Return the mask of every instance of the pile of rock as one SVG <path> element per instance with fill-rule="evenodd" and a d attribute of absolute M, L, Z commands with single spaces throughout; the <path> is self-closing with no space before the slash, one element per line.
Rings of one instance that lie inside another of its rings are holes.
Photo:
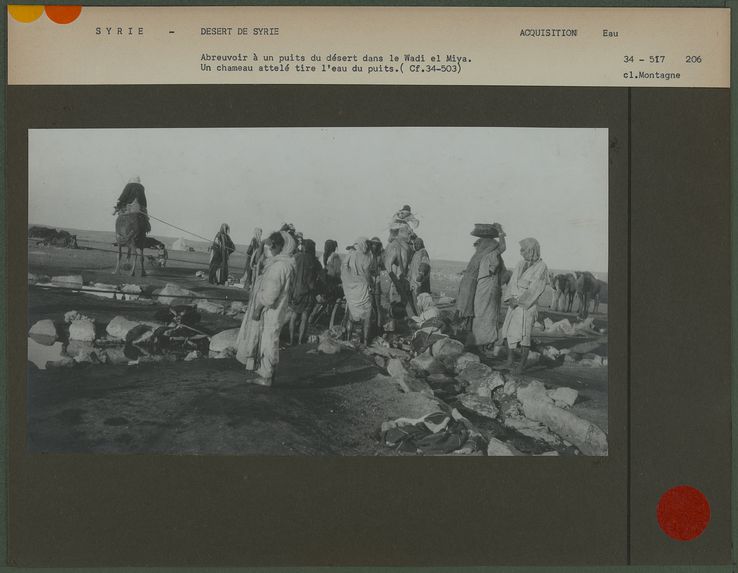
<path fill-rule="evenodd" d="M 466 352 L 462 343 L 446 336 L 437 340 L 426 350 L 410 358 L 380 344 L 373 345 L 366 350 L 380 365 L 384 364 L 388 373 L 401 391 L 408 393 L 414 392 L 454 403 L 462 411 L 496 421 L 506 428 L 533 439 L 555 450 L 548 455 L 557 455 L 557 450 L 574 446 L 585 455 L 607 455 L 607 435 L 593 423 L 580 418 L 569 410 L 578 398 L 578 391 L 565 387 L 546 389 L 542 382 L 503 375 L 481 362 L 479 356 Z M 498 440 L 490 441 L 487 455 L 519 455 L 519 451 Z M 559 353 L 545 347 L 534 359 L 559 359 Z"/>
<path fill-rule="evenodd" d="M 30 327 L 28 339 L 28 360 L 39 369 L 70 367 L 85 364 L 138 364 L 144 362 L 156 362 L 164 360 L 177 360 L 188 355 L 190 360 L 207 354 L 209 336 L 178 322 L 164 324 L 160 322 L 132 320 L 122 316 L 116 316 L 106 324 L 98 326 L 95 319 L 73 310 L 65 314 L 63 323 L 56 324 L 50 319 L 40 320 Z"/>

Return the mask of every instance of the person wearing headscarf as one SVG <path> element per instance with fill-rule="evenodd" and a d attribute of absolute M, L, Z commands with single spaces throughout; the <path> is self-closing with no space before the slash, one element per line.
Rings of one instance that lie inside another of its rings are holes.
<path fill-rule="evenodd" d="M 330 316 L 334 306 L 339 299 L 343 298 L 343 292 L 341 284 L 341 258 L 337 252 L 338 244 L 335 240 L 329 239 L 325 241 L 322 255 L 323 263 L 323 268 L 320 273 L 317 289 L 316 300 L 318 302 L 310 316 L 309 323 L 317 320 L 320 314 L 326 313 Z"/>
<path fill-rule="evenodd" d="M 369 253 L 372 259 L 370 270 L 371 281 L 370 286 L 372 297 L 374 311 L 376 314 L 376 324 L 378 328 L 382 327 L 385 313 L 382 302 L 383 288 L 382 282 L 383 276 L 387 274 L 384 265 L 384 248 L 381 239 L 375 236 L 369 242 Z"/>
<path fill-rule="evenodd" d="M 235 246 L 229 235 L 229 225 L 223 222 L 210 247 L 209 276 L 209 282 L 212 284 L 225 284 L 228 278 L 228 259 L 231 253 L 235 252 Z"/>
<path fill-rule="evenodd" d="M 505 269 L 502 253 L 506 250 L 505 234 L 500 224 L 476 224 L 471 234 L 479 239 L 474 243 L 475 251 L 463 275 L 456 302 L 458 316 L 464 321 L 469 332 L 466 343 L 469 347 L 480 347 L 479 351 L 499 341 L 498 324 L 500 315 L 502 294 L 502 279 Z"/>
<path fill-rule="evenodd" d="M 246 266 L 244 274 L 241 280 L 242 284 L 250 286 L 253 281 L 254 273 L 254 269 L 257 265 L 261 254 L 262 244 L 262 228 L 255 228 L 253 236 L 246 251 Z"/>
<path fill-rule="evenodd" d="M 419 314 L 416 316 L 411 317 L 418 327 L 422 327 L 424 323 L 439 317 L 439 312 L 434 302 L 430 293 L 423 292 L 423 293 L 418 294 L 416 306 Z"/>
<path fill-rule="evenodd" d="M 341 259 L 337 252 L 338 244 L 335 240 L 329 239 L 325 241 L 323 253 L 323 263 L 326 276 L 340 282 L 341 274 Z"/>
<path fill-rule="evenodd" d="M 369 252 L 368 239 L 364 237 L 359 237 L 354 244 L 355 250 L 351 250 L 341 268 L 341 277 L 349 315 L 349 331 L 346 335 L 350 338 L 354 322 L 363 322 L 363 333 L 362 342 L 368 343 L 372 309 L 371 279 L 372 258 Z"/>
<path fill-rule="evenodd" d="M 265 256 L 262 273 L 256 278 L 237 339 L 237 360 L 246 366 L 246 370 L 257 370 L 258 377 L 247 381 L 267 386 L 272 385 L 279 360 L 279 338 L 282 329 L 290 317 L 289 296 L 295 276 L 295 265 L 294 254 L 297 243 L 289 232 L 275 232 L 270 235 L 264 244 Z"/>
<path fill-rule="evenodd" d="M 118 200 L 114 209 L 114 214 L 121 213 L 140 213 L 144 220 L 145 232 L 150 233 L 151 227 L 147 211 L 147 201 L 144 187 L 141 183 L 140 177 L 136 176 L 131 178 L 125 186 Z"/>
<path fill-rule="evenodd" d="M 411 241 L 414 237 L 414 229 L 418 227 L 420 222 L 412 213 L 410 205 L 404 205 L 401 209 L 394 214 L 389 224 L 390 234 L 389 240 L 396 238 L 402 241 Z"/>
<path fill-rule="evenodd" d="M 320 273 L 322 269 L 321 265 L 316 256 L 316 246 L 314 241 L 306 238 L 303 242 L 304 251 L 295 254 L 295 279 L 293 283 L 289 304 L 292 314 L 290 321 L 290 344 L 296 344 L 295 331 L 297 319 L 300 318 L 299 335 L 296 342 L 300 344 L 304 343 L 307 330 L 308 319 L 314 305 Z"/>
<path fill-rule="evenodd" d="M 430 274 L 431 268 L 429 255 L 426 249 L 422 238 L 416 237 L 413 242 L 414 252 L 409 267 L 408 276 L 412 293 L 415 299 L 421 293 L 430 293 Z"/>
<path fill-rule="evenodd" d="M 537 317 L 537 304 L 538 300 L 545 290 L 548 278 L 548 268 L 541 258 L 540 253 L 540 246 L 537 240 L 533 238 L 527 238 L 520 241 L 520 252 L 522 259 L 518 264 L 512 274 L 504 299 L 508 306 L 507 312 L 503 326 L 501 338 L 507 339 L 508 355 L 505 367 L 509 369 L 513 369 L 514 359 L 514 351 L 519 345 L 521 349 L 521 361 L 519 366 L 512 371 L 517 374 L 522 372 L 528 357 L 531 341 L 531 332 Z"/>

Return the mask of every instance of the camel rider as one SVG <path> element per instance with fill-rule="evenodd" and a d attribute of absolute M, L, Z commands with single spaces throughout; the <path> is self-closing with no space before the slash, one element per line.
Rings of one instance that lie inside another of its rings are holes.
<path fill-rule="evenodd" d="M 395 238 L 408 243 L 415 238 L 415 234 L 413 230 L 419 226 L 419 222 L 412 213 L 410 205 L 404 205 L 401 210 L 394 214 L 389 226 L 390 233 L 389 240 L 391 241 Z"/>
<path fill-rule="evenodd" d="M 144 216 L 145 224 L 145 233 L 151 232 L 151 227 L 147 211 L 147 204 L 145 190 L 138 177 L 134 177 L 129 180 L 120 196 L 114 209 L 114 214 L 121 213 L 140 213 Z"/>

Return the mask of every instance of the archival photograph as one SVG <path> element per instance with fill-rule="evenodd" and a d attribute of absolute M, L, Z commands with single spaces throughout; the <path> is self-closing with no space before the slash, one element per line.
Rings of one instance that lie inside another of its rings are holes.
<path fill-rule="evenodd" d="M 607 456 L 608 446 L 608 130 L 598 128 L 472 127 L 334 127 L 328 128 L 38 129 L 28 131 L 28 450 L 33 453 L 328 456 Z"/>

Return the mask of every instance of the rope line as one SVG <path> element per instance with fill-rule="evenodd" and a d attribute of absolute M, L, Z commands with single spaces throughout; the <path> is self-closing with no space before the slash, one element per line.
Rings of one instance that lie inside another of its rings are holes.
<path fill-rule="evenodd" d="M 211 242 L 211 240 L 188 230 L 184 229 L 166 221 L 154 216 L 147 212 L 148 217 L 169 226 L 186 233 L 201 239 L 208 242 Z"/>
<path fill-rule="evenodd" d="M 169 222 L 150 214 L 147 209 L 147 211 L 141 213 L 149 218 L 160 222 L 171 227 L 188 234 L 212 244 L 212 240 L 193 232 L 173 224 Z M 241 254 L 245 256 L 249 256 L 245 253 L 234 249 L 234 252 Z"/>
<path fill-rule="evenodd" d="M 173 224 L 152 215 L 147 212 L 148 217 L 181 231 L 203 240 L 210 243 L 213 241 L 186 229 L 179 227 Z M 245 256 L 249 256 L 245 253 L 234 249 L 234 252 L 241 254 Z"/>

